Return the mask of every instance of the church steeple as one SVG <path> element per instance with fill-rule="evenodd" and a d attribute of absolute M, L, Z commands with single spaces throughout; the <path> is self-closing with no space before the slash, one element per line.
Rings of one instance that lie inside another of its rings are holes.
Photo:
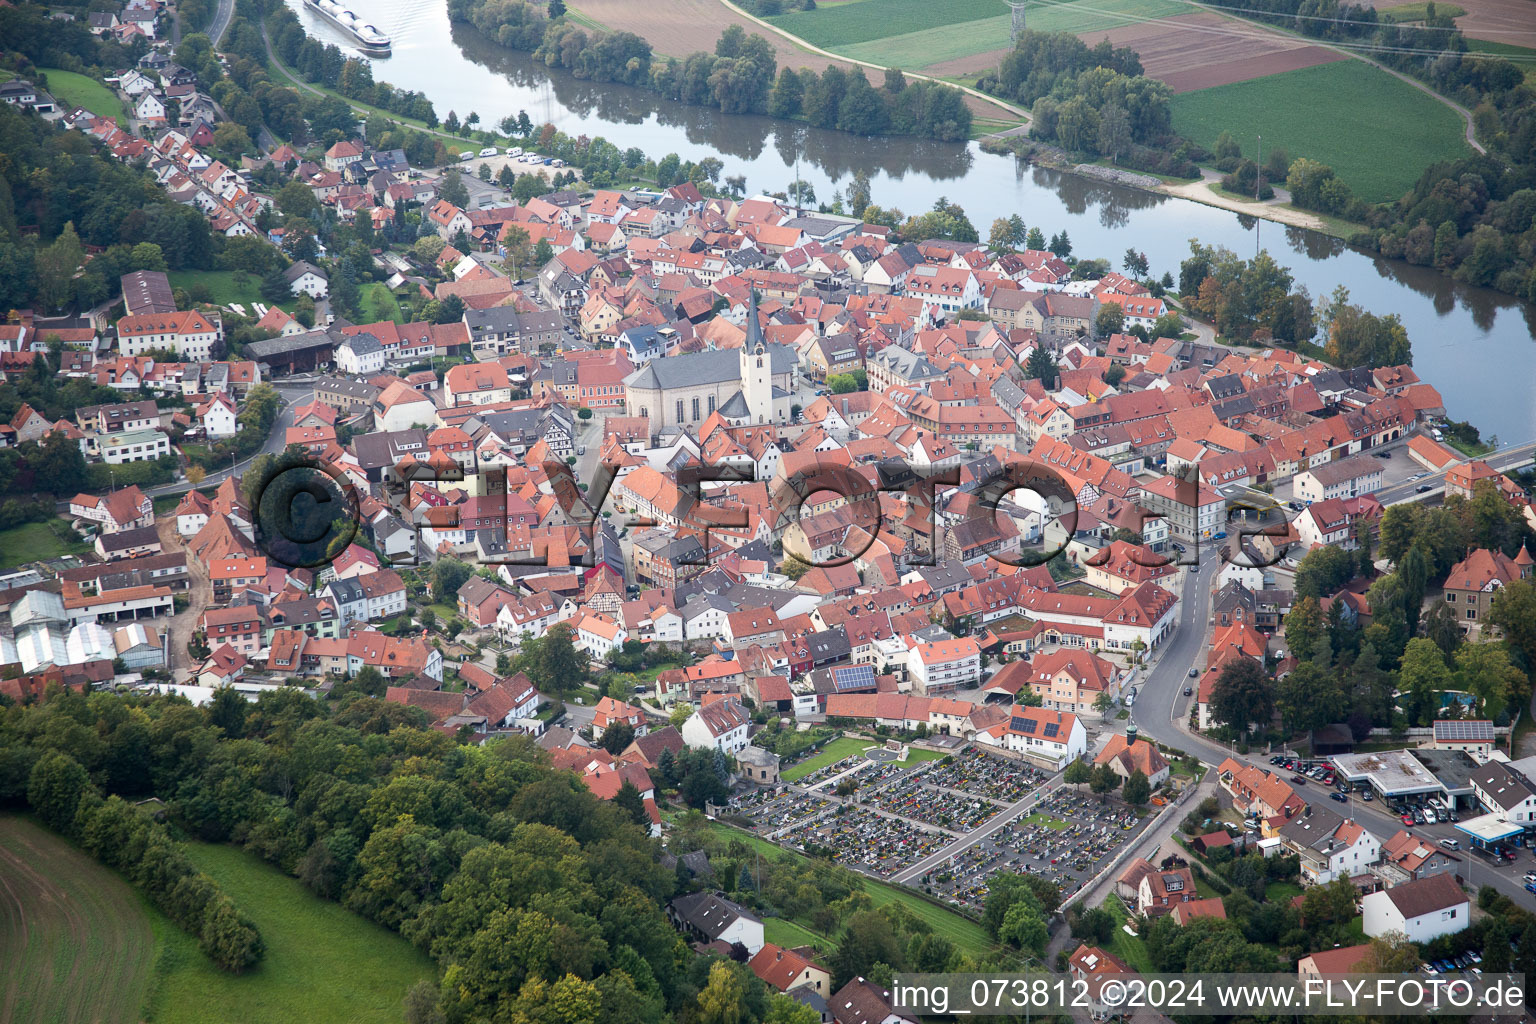
<path fill-rule="evenodd" d="M 772 422 L 774 413 L 772 374 L 772 358 L 764 338 L 758 315 L 756 293 L 754 288 L 749 294 L 746 330 L 740 361 L 741 365 L 742 395 L 749 409 L 749 423 L 762 424 Z"/>

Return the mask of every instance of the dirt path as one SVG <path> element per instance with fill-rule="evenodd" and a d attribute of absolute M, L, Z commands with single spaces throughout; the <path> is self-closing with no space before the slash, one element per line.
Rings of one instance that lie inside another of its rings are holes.
<path fill-rule="evenodd" d="M 1168 195 L 1188 199 L 1208 205 L 1292 226 L 1322 231 L 1328 231 L 1328 225 L 1319 217 L 1295 208 L 1281 205 L 1276 201 L 1256 202 L 1239 199 L 1218 191 L 1210 186 L 1220 181 L 1222 174 L 1202 168 L 1202 179 L 1179 185 L 1164 184 L 1158 191 Z"/>
<path fill-rule="evenodd" d="M 164 552 L 185 552 L 191 582 L 187 593 L 190 603 L 186 610 L 173 616 L 165 642 L 168 647 L 168 667 L 176 681 L 184 683 L 194 667 L 186 646 L 197 628 L 198 622 L 211 601 L 211 583 L 202 564 L 188 552 L 184 541 L 177 532 L 175 516 L 166 516 L 157 520 L 156 529 Z"/>

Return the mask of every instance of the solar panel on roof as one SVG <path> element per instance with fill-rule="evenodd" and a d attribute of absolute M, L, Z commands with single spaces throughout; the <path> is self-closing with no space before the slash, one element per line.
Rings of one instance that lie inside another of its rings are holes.
<path fill-rule="evenodd" d="M 1036 730 L 1037 724 L 1036 720 L 1019 717 L 1014 717 L 1011 721 L 1011 730 L 1018 732 L 1022 732 L 1028 734 L 1033 734 Z"/>
<path fill-rule="evenodd" d="M 1435 722 L 1435 731 L 1438 738 L 1453 741 L 1466 741 L 1489 740 L 1493 739 L 1493 727 L 1491 721 L 1481 720 L 1443 720 Z"/>
<path fill-rule="evenodd" d="M 875 685 L 874 673 L 872 667 L 867 665 L 858 665 L 834 670 L 834 685 L 837 690 L 846 690 L 870 687 Z"/>
<path fill-rule="evenodd" d="M 1054 737 L 1058 735 L 1059 731 L 1059 723 L 1055 722 L 1050 722 L 1045 724 L 1044 731 L 1044 736 L 1049 737 Z"/>

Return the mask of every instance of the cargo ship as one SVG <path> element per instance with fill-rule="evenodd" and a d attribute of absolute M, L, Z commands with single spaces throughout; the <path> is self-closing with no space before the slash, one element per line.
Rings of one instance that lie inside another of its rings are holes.
<path fill-rule="evenodd" d="M 355 39 L 364 53 L 371 56 L 389 56 L 391 52 L 391 42 L 389 37 L 375 26 L 366 22 L 334 0 L 304 0 L 305 6 L 321 15 Z"/>

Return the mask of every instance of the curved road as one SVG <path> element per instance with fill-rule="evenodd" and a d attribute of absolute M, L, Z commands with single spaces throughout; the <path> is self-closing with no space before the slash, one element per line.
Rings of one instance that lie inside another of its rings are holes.
<path fill-rule="evenodd" d="M 207 35 L 214 47 L 218 46 L 227 30 L 234 14 L 234 0 L 220 0 Z"/>
<path fill-rule="evenodd" d="M 248 466 L 261 454 L 274 454 L 284 449 L 287 429 L 293 425 L 293 407 L 302 403 L 313 394 L 313 385 L 274 384 L 283 402 L 266 441 L 258 452 L 236 464 L 235 471 Z M 182 494 L 195 488 L 192 483 L 182 481 L 143 489 L 150 498 Z M 225 468 L 210 472 L 196 488 L 205 488 L 217 485 L 230 475 L 231 469 Z"/>

